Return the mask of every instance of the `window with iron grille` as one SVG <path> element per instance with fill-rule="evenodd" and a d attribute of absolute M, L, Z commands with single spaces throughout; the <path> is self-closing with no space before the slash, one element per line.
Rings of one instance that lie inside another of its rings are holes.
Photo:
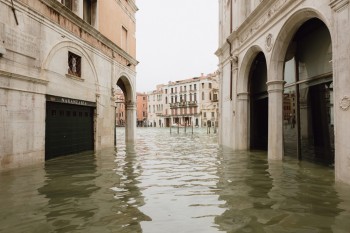
<path fill-rule="evenodd" d="M 71 52 L 68 52 L 68 74 L 73 75 L 79 77 L 81 77 L 81 57 Z"/>

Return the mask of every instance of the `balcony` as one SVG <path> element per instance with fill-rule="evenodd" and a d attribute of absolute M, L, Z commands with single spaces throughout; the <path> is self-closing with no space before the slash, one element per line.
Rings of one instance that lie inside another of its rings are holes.
<path fill-rule="evenodd" d="M 170 107 L 171 109 L 178 108 L 193 107 L 198 107 L 197 101 L 186 101 L 186 102 L 170 103 Z"/>

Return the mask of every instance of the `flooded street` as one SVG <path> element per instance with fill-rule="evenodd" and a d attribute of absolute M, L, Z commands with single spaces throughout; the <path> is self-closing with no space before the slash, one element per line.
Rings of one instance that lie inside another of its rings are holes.
<path fill-rule="evenodd" d="M 303 232 L 350 232 L 350 186 L 334 182 L 333 169 L 307 162 L 300 162 L 288 157 L 282 162 L 268 162 L 266 152 L 236 152 L 218 147 L 216 134 L 206 134 L 206 129 L 195 129 L 193 134 L 188 130 L 186 134 L 182 128 L 178 135 L 174 129 L 171 135 L 168 128 L 137 128 L 137 141 L 135 145 L 124 145 L 124 128 L 117 128 L 117 149 L 104 150 L 95 154 L 86 153 L 49 160 L 44 166 L 29 167 L 0 173 L 0 232 L 145 232 L 149 233 L 182 232 Z"/>

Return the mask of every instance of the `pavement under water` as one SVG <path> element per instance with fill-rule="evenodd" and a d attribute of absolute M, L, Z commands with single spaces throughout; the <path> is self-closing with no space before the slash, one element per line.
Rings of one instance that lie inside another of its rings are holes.
<path fill-rule="evenodd" d="M 0 172 L 0 232 L 146 232 L 153 233 L 178 232 L 280 232 L 350 232 L 350 185 L 334 182 L 334 169 L 289 157 L 285 157 L 283 162 L 268 161 L 266 151 L 245 151 L 237 152 L 218 146 L 216 134 L 207 134 L 206 129 L 194 129 L 193 135 L 189 129 L 170 132 L 165 128 L 137 128 L 137 141 L 134 145 L 124 143 L 124 128 L 117 128 L 117 148 L 95 152 L 87 152 L 58 158 L 46 161 L 45 165 L 35 166 Z"/>

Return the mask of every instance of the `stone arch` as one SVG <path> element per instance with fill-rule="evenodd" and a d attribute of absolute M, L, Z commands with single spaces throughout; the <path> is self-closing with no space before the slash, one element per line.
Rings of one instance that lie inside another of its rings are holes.
<path fill-rule="evenodd" d="M 136 98 L 136 93 L 134 89 L 134 85 L 132 81 L 126 73 L 121 73 L 117 79 L 115 84 L 119 86 L 123 92 L 127 103 L 131 103 L 135 102 Z"/>
<path fill-rule="evenodd" d="M 119 76 L 116 81 L 115 85 L 119 86 L 119 88 L 123 91 L 125 100 L 125 109 L 126 121 L 125 138 L 126 142 L 131 142 L 132 144 L 135 140 L 136 122 L 137 118 L 136 117 L 136 94 L 134 82 L 132 80 L 127 74 L 123 72 Z"/>
<path fill-rule="evenodd" d="M 250 145 L 249 138 L 250 140 L 250 135 L 249 131 L 250 127 L 249 119 L 250 110 L 249 112 L 250 106 L 250 98 L 249 91 L 250 76 L 251 68 L 253 63 L 256 59 L 259 53 L 263 53 L 266 60 L 266 56 L 261 47 L 257 45 L 254 45 L 249 48 L 245 54 L 239 67 L 237 83 L 237 96 L 236 109 L 239 114 L 236 115 L 236 121 L 235 126 L 238 137 L 236 137 L 235 142 L 235 147 L 239 150 L 244 150 L 249 149 Z"/>
<path fill-rule="evenodd" d="M 285 58 L 289 44 L 295 34 L 302 25 L 307 21 L 313 18 L 316 18 L 322 21 L 327 27 L 330 33 L 332 42 L 332 34 L 330 28 L 329 23 L 326 19 L 320 12 L 315 9 L 309 8 L 305 8 L 296 12 L 288 18 L 277 35 L 275 43 L 271 52 L 271 58 L 269 66 L 269 70 L 276 72 L 275 75 L 269 75 L 269 81 L 283 81 L 284 64 Z"/>
<path fill-rule="evenodd" d="M 302 26 L 308 21 L 312 19 L 317 19 L 323 22 L 332 37 L 332 34 L 330 28 L 330 24 L 325 16 L 321 12 L 311 8 L 304 8 L 295 12 L 290 16 L 288 18 L 281 27 L 279 31 L 272 49 L 270 62 L 268 65 L 268 85 L 270 102 L 269 109 L 269 138 L 268 155 L 269 159 L 273 159 L 282 160 L 284 153 L 284 145 L 283 137 L 284 139 L 283 116 L 283 95 L 285 82 L 284 77 L 285 62 L 289 46 L 295 35 Z"/>
<path fill-rule="evenodd" d="M 83 47 L 78 44 L 71 41 L 62 41 L 53 46 L 46 56 L 42 63 L 42 70 L 48 70 L 48 68 L 50 64 L 55 56 L 61 49 L 68 48 L 74 49 L 78 51 L 83 55 L 92 71 L 93 75 L 93 79 L 95 80 L 96 93 L 98 94 L 100 93 L 99 86 L 99 82 L 97 72 L 93 62 L 89 55 L 85 50 Z"/>
<path fill-rule="evenodd" d="M 241 63 L 239 67 L 239 70 L 237 82 L 237 94 L 244 93 L 248 93 L 249 91 L 249 75 L 251 66 L 257 55 L 261 52 L 263 53 L 263 49 L 259 46 L 257 45 L 253 45 L 255 46 L 250 47 L 245 54 Z"/>

